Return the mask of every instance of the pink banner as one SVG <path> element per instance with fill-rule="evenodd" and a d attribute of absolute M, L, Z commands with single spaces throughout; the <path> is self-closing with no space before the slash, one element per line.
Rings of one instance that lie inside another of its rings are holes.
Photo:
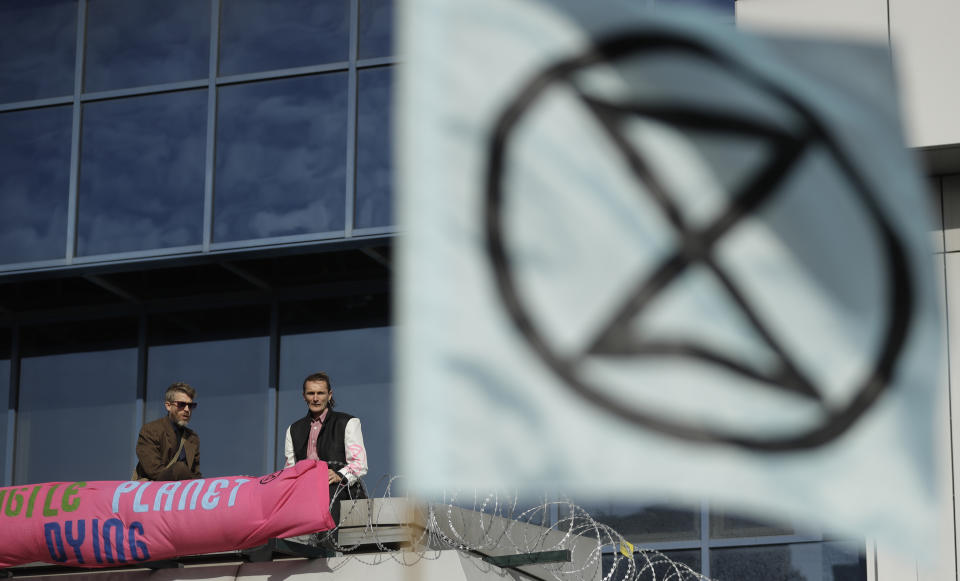
<path fill-rule="evenodd" d="M 260 478 L 238 476 L 167 482 L 60 482 L 0 488 L 0 568 L 35 562 L 44 562 L 85 567 L 104 567 L 167 559 L 178 556 L 249 548 L 263 544 L 270 539 L 332 529 L 335 525 L 329 512 L 328 468 L 324 462 L 305 460 L 292 467 Z"/>

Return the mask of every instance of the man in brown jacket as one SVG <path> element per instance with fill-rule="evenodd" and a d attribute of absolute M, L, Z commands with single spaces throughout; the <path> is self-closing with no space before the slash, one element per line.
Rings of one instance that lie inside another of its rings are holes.
<path fill-rule="evenodd" d="M 135 475 L 138 479 L 168 481 L 202 478 L 199 468 L 199 438 L 195 432 L 186 427 L 197 404 L 194 400 L 197 391 L 186 383 L 176 382 L 168 387 L 165 393 L 165 405 L 168 415 L 146 424 L 140 430 L 136 450 L 139 461 L 135 470 Z"/>

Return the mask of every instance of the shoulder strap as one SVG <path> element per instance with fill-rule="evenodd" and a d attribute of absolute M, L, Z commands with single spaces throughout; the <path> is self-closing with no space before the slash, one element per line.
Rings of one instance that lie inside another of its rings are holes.
<path fill-rule="evenodd" d="M 171 459 L 165 467 L 164 469 L 170 468 L 178 459 L 181 452 L 184 446 L 185 436 L 180 438 L 180 439 L 178 448 Z"/>

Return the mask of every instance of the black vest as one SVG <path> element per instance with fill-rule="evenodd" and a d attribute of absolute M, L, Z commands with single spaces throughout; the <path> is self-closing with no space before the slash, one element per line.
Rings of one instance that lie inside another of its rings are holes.
<path fill-rule="evenodd" d="M 317 454 L 320 459 L 328 463 L 332 469 L 338 470 L 346 466 L 345 437 L 345 429 L 349 420 L 353 419 L 352 415 L 329 410 L 317 439 Z M 307 445 L 310 432 L 311 418 L 309 414 L 293 423 L 290 427 L 290 432 L 296 462 L 307 458 Z"/>

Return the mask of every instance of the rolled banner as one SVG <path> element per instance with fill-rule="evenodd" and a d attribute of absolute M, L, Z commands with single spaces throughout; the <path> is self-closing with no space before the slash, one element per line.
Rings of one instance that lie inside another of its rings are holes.
<path fill-rule="evenodd" d="M 179 556 L 251 548 L 273 539 L 332 529 L 335 525 L 329 511 L 328 468 L 323 461 L 304 460 L 289 468 L 261 477 L 237 476 L 166 482 L 144 481 L 57 482 L 0 488 L 0 567 L 40 562 L 83 567 L 105 567 L 167 559 Z"/>

